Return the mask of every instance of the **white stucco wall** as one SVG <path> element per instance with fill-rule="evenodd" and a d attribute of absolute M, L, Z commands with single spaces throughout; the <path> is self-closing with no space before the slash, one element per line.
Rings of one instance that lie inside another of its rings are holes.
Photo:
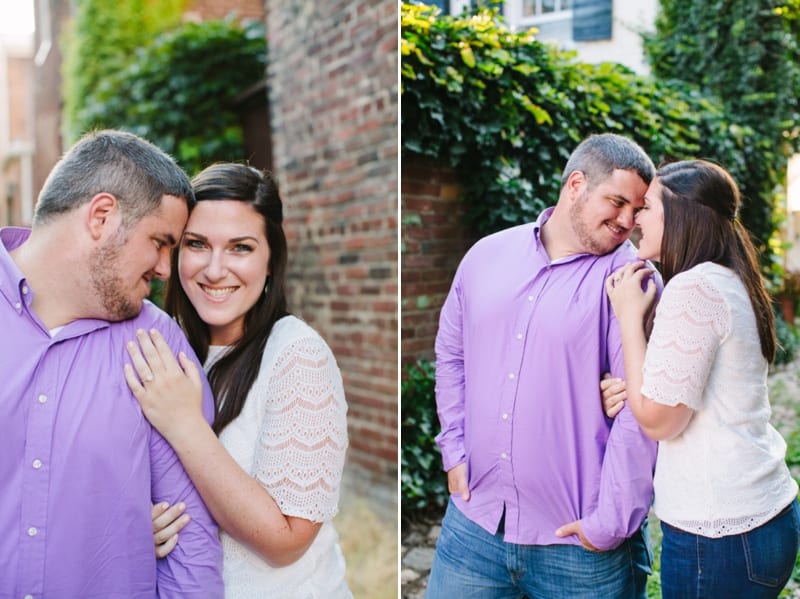
<path fill-rule="evenodd" d="M 625 65 L 639 73 L 644 74 L 650 71 L 644 59 L 641 37 L 641 33 L 645 31 L 649 32 L 654 30 L 654 23 L 658 7 L 658 0 L 613 0 L 613 10 L 612 39 L 592 42 L 578 42 L 573 44 L 581 61 L 592 63 L 611 61 Z"/>
<path fill-rule="evenodd" d="M 641 38 L 641 32 L 654 30 L 654 23 L 658 7 L 658 0 L 613 0 L 612 9 L 612 39 L 589 42 L 573 42 L 572 37 L 572 26 L 570 20 L 559 20 L 546 17 L 540 20 L 527 20 L 521 16 L 521 0 L 506 0 L 503 9 L 504 17 L 510 29 L 521 30 L 540 24 L 539 40 L 557 43 L 560 47 L 577 51 L 579 60 L 590 63 L 613 62 L 623 64 L 641 74 L 645 74 L 650 70 L 644 60 Z M 451 9 L 457 4 L 459 0 L 451 0 Z"/>

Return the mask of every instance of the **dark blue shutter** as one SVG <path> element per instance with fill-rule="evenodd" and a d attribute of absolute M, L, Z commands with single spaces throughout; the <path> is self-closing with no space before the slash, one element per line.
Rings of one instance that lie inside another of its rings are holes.
<path fill-rule="evenodd" d="M 449 14 L 449 0 L 425 0 L 425 4 L 436 6 L 441 9 L 441 14 L 445 15 Z"/>
<path fill-rule="evenodd" d="M 585 41 L 611 39 L 612 35 L 612 0 L 573 0 L 573 41 Z"/>

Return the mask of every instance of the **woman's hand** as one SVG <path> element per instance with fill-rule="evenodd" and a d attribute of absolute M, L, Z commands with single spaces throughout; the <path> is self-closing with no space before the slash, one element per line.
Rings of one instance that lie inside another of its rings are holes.
<path fill-rule="evenodd" d="M 155 551 L 157 558 L 162 558 L 167 556 L 175 547 L 178 541 L 178 533 L 188 524 L 191 519 L 189 515 L 183 513 L 187 506 L 182 502 L 170 507 L 166 501 L 152 506 L 151 511 L 152 524 L 154 536 Z"/>
<path fill-rule="evenodd" d="M 157 331 L 151 330 L 149 334 L 142 330 L 137 330 L 137 342 L 130 341 L 126 347 L 134 365 L 125 364 L 125 378 L 131 391 L 138 401 L 146 418 L 167 440 L 182 427 L 190 427 L 196 424 L 198 418 L 204 422 L 202 411 L 202 381 L 196 365 L 183 352 L 179 353 L 179 362 L 175 359 L 171 349 Z"/>
<path fill-rule="evenodd" d="M 620 412 L 624 405 L 624 401 L 627 397 L 626 388 L 626 380 L 619 378 L 612 378 L 610 373 L 605 373 L 600 382 L 600 387 L 602 398 L 603 409 L 607 417 L 613 418 Z"/>
<path fill-rule="evenodd" d="M 646 267 L 643 261 L 629 263 L 617 270 L 606 279 L 606 291 L 619 323 L 636 323 L 641 325 L 648 310 L 654 301 L 656 293 L 656 284 L 650 276 L 655 271 Z M 646 287 L 642 284 L 647 276 Z"/>

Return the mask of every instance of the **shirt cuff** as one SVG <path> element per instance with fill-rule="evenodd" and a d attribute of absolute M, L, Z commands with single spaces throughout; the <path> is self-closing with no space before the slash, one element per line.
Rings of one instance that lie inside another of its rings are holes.
<path fill-rule="evenodd" d="M 626 540 L 627 536 L 616 536 L 607 530 L 600 521 L 599 514 L 597 510 L 581 521 L 581 528 L 584 535 L 591 545 L 602 551 L 607 551 L 615 549 Z"/>
<path fill-rule="evenodd" d="M 466 457 L 463 448 L 449 448 L 440 446 L 442 457 L 443 468 L 445 472 L 447 472 L 456 466 L 466 461 Z"/>

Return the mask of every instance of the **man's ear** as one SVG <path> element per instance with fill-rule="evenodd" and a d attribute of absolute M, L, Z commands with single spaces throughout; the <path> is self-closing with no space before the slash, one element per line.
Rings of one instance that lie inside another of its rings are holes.
<path fill-rule="evenodd" d="M 117 230 L 121 222 L 120 208 L 118 201 L 114 195 L 106 192 L 102 192 L 95 195 L 87 205 L 86 218 L 87 227 L 93 239 L 98 240 L 109 235 Z"/>
<path fill-rule="evenodd" d="M 585 187 L 587 182 L 585 172 L 578 170 L 570 172 L 565 186 L 570 193 L 570 199 L 574 200 L 575 198 L 579 196 L 582 191 Z"/>

